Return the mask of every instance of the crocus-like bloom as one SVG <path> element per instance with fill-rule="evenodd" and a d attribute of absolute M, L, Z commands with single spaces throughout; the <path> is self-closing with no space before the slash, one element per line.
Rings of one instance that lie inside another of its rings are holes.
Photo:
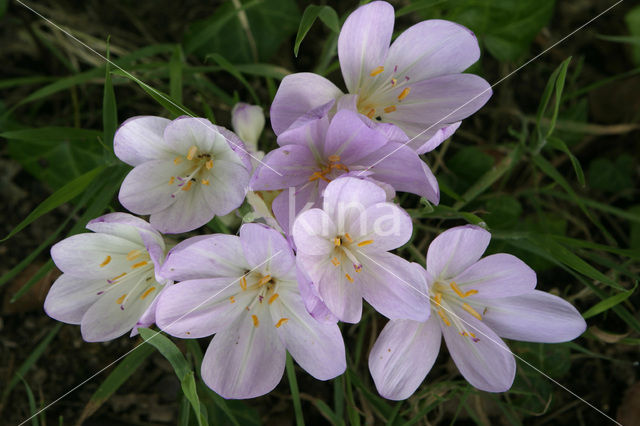
<path fill-rule="evenodd" d="M 155 322 L 155 299 L 169 282 L 159 276 L 158 271 L 164 259 L 165 245 L 162 236 L 144 220 L 125 213 L 111 213 L 90 221 L 86 227 L 95 233 L 85 233 L 72 236 L 54 245 L 51 250 L 53 261 L 63 273 L 54 283 L 45 300 L 44 309 L 49 316 L 65 323 L 80 324 L 84 340 L 92 342 L 111 340 L 133 329 L 133 334 L 137 333 L 137 327 L 147 327 Z"/>
<path fill-rule="evenodd" d="M 285 366 L 286 350 L 311 375 L 321 380 L 327 380 L 344 372 L 346 365 L 344 343 L 336 322 L 317 322 L 306 310 L 297 284 L 295 258 L 289 245 L 280 233 L 261 224 L 246 224 L 241 227 L 239 237 L 221 234 L 196 237 L 186 240 L 172 249 L 163 268 L 163 272 L 181 282 L 167 289 L 159 300 L 156 314 L 159 327 L 174 336 L 184 338 L 199 338 L 216 333 L 205 354 L 201 368 L 202 378 L 207 385 L 225 398 L 250 398 L 262 395 L 272 390 L 281 379 Z"/>
<path fill-rule="evenodd" d="M 427 322 L 405 321 L 390 321 L 382 331 L 369 356 L 369 367 L 378 391 L 386 398 L 397 400 L 408 398 L 419 386 L 435 362 L 443 335 L 451 356 L 462 375 L 476 388 L 490 392 L 503 392 L 510 388 L 514 380 L 516 367 L 515 358 L 501 338 L 535 342 L 557 343 L 572 340 L 584 332 L 586 323 L 574 307 L 559 297 L 535 289 L 537 275 L 527 265 L 512 255 L 501 253 L 481 258 L 490 241 L 490 233 L 478 226 L 461 226 L 446 231 L 433 240 L 427 252 L 427 275 L 432 314 Z"/>
<path fill-rule="evenodd" d="M 407 213 L 394 204 L 387 202 L 385 191 L 374 183 L 350 177 L 342 177 L 331 182 L 325 190 L 322 209 L 310 209 L 300 214 L 294 223 L 292 233 L 297 249 L 297 261 L 312 281 L 316 295 L 336 317 L 345 322 L 356 323 L 361 319 L 362 297 L 379 312 L 392 319 L 411 319 L 423 321 L 429 316 L 428 300 L 424 295 L 426 291 L 426 281 L 421 269 L 388 251 L 401 246 L 409 240 L 412 232 L 412 223 Z"/>
<path fill-rule="evenodd" d="M 232 110 L 232 125 L 234 131 L 247 146 L 248 149 L 252 152 L 257 152 L 257 145 L 259 137 L 263 130 L 265 125 L 265 117 L 262 109 L 260 106 L 243 103 L 237 103 Z"/>
<path fill-rule="evenodd" d="M 271 190 L 295 187 L 294 200 L 289 191 L 283 191 L 274 201 L 272 207 L 276 218 L 288 233 L 289 224 L 304 207 L 319 207 L 321 196 L 328 183 L 340 176 L 353 176 L 384 183 L 396 190 L 418 194 L 437 204 L 440 199 L 437 180 L 426 165 L 413 150 L 399 143 L 388 142 L 388 135 L 379 128 L 371 128 L 362 116 L 350 110 L 340 110 L 330 120 L 325 113 L 319 117 L 305 116 L 278 137 L 279 148 L 269 153 L 263 160 L 264 164 L 257 169 L 252 178 L 250 186 L 254 190 Z"/>
<path fill-rule="evenodd" d="M 477 40 L 472 32 L 463 26 L 445 20 L 429 20 L 421 22 L 404 31 L 390 46 L 394 23 L 394 9 L 388 2 L 376 1 L 360 7 L 347 18 L 339 35 L 338 52 L 342 73 L 349 93 L 341 104 L 348 105 L 371 119 L 396 125 L 412 140 L 409 145 L 419 153 L 430 151 L 455 131 L 462 120 L 475 112 L 484 105 L 491 95 L 491 88 L 485 80 L 475 75 L 461 73 L 479 59 L 480 52 Z M 286 76 L 281 83 L 271 108 L 271 123 L 276 134 L 282 133 L 299 117 L 310 110 L 343 97 L 342 91 L 331 82 L 323 77 L 312 73 L 299 73 Z"/>
<path fill-rule="evenodd" d="M 172 121 L 161 117 L 142 116 L 129 119 L 119 128 L 114 137 L 114 151 L 121 160 L 135 167 L 124 180 L 119 195 L 119 200 L 124 207 L 136 214 L 150 214 L 150 223 L 162 233 L 178 233 L 193 230 L 207 223 L 216 215 L 221 216 L 229 213 L 242 204 L 247 190 L 251 165 L 242 142 L 235 134 L 202 118 L 182 117 Z"/>

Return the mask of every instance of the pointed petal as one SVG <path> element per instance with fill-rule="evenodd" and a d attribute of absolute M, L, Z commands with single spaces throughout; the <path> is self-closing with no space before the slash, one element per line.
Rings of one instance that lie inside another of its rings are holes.
<path fill-rule="evenodd" d="M 151 214 L 165 209 L 177 200 L 178 197 L 182 196 L 185 191 L 179 191 L 178 187 L 173 183 L 177 177 L 181 175 L 182 169 L 175 165 L 172 160 L 158 160 L 156 161 L 148 161 L 137 166 L 126 176 L 121 186 L 118 198 L 121 204 L 128 210 L 136 214 Z M 171 196 L 177 192 L 176 196 Z"/>
<path fill-rule="evenodd" d="M 457 275 L 479 260 L 489 244 L 491 238 L 491 234 L 479 226 L 471 225 L 466 225 L 449 229 L 438 236 L 432 241 L 429 247 L 427 255 L 427 270 L 435 277 L 449 278 Z"/>
<path fill-rule="evenodd" d="M 347 110 L 342 110 L 337 112 L 332 119 L 327 132 L 324 148 L 323 158 L 327 159 L 331 156 L 336 155 L 340 158 L 338 162 L 347 166 L 352 165 L 354 161 L 366 156 L 382 147 L 387 143 L 387 139 L 383 133 L 367 125 L 361 119 L 363 116 L 355 112 Z"/>
<path fill-rule="evenodd" d="M 389 48 L 394 24 L 394 9 L 388 2 L 376 1 L 356 9 L 346 20 L 341 30 L 338 41 L 338 52 L 341 69 L 349 93 L 356 93 L 365 78 L 372 78 L 369 74 L 378 67 L 383 65 Z"/>
<path fill-rule="evenodd" d="M 327 380 L 342 374 L 346 368 L 345 348 L 341 333 L 336 323 L 319 322 L 306 311 L 300 295 L 297 291 L 285 290 L 280 292 L 280 297 L 275 300 L 271 306 L 271 312 L 273 324 L 289 352 L 299 365 L 315 378 L 321 380 Z M 286 317 L 286 321 L 281 320 Z"/>
<path fill-rule="evenodd" d="M 431 151 L 435 149 L 443 142 L 452 136 L 461 124 L 461 120 L 438 129 L 436 133 L 432 136 L 421 146 L 417 146 L 417 143 L 409 146 L 416 146 L 415 151 L 419 154 L 423 154 Z M 424 137 L 420 137 L 419 140 L 424 140 Z"/>
<path fill-rule="evenodd" d="M 288 128 L 279 135 L 277 141 L 280 146 L 295 145 L 307 146 L 318 160 L 322 152 L 324 152 L 324 145 L 330 122 L 329 117 L 329 108 L 334 102 L 324 105 L 308 112 L 299 118 Z"/>
<path fill-rule="evenodd" d="M 570 341 L 581 335 L 586 330 L 586 323 L 578 311 L 569 303 L 561 298 L 542 291 L 534 290 L 518 296 L 486 300 L 488 308 L 482 320 L 501 337 L 517 340 L 535 342 L 553 343 Z"/>
<path fill-rule="evenodd" d="M 106 280 L 91 280 L 84 278 L 74 277 L 68 274 L 63 274 L 54 282 L 47 295 L 44 305 L 44 310 L 50 317 L 62 322 L 73 324 L 80 324 L 83 316 L 89 308 L 100 297 L 97 293 L 104 289 L 107 285 Z"/>
<path fill-rule="evenodd" d="M 336 225 L 339 232 L 343 230 L 346 224 L 353 223 L 369 206 L 386 201 L 386 194 L 384 190 L 374 183 L 351 177 L 342 177 L 331 182 L 324 191 L 323 209 L 332 219 Z"/>
<path fill-rule="evenodd" d="M 300 268 L 300 267 L 296 267 L 297 277 L 299 291 L 306 308 L 310 315 L 317 320 L 322 322 L 337 323 L 338 319 L 334 316 L 321 299 L 320 295 L 316 287 L 306 273 Z"/>
<path fill-rule="evenodd" d="M 477 39 L 471 31 L 465 27 L 450 21 L 434 19 L 421 22 L 412 26 L 398 36 L 391 46 L 386 62 L 389 68 L 398 67 L 397 73 L 400 77 L 409 76 L 412 81 L 418 81 L 443 75 L 463 72 L 480 58 L 480 51 Z"/>
<path fill-rule="evenodd" d="M 462 273 L 455 276 L 452 280 L 464 291 L 474 289 L 479 292 L 471 296 L 473 299 L 478 298 L 490 299 L 514 296 L 527 293 L 534 289 L 536 285 L 536 275 L 534 271 L 518 258 L 510 254 L 498 253 L 481 259 L 466 269 Z"/>
<path fill-rule="evenodd" d="M 240 239 L 244 254 L 251 269 L 283 279 L 288 278 L 295 279 L 295 260 L 293 252 L 286 240 L 279 232 L 265 225 L 254 223 L 243 224 L 239 231 Z"/>
<path fill-rule="evenodd" d="M 470 332 L 474 333 L 478 340 L 474 341 L 468 336 L 462 336 L 455 325 L 448 326 L 441 325 L 446 344 L 451 356 L 460 372 L 469 383 L 478 389 L 490 392 L 504 392 L 510 388 L 514 380 L 516 367 L 515 359 L 511 351 L 505 344 L 488 326 L 472 317 L 464 311 L 455 311 L 456 314 Z"/>
<path fill-rule="evenodd" d="M 435 362 L 438 355 L 441 343 L 441 332 L 439 322 L 435 317 L 425 322 L 406 320 L 389 321 L 377 339 L 369 355 L 369 368 L 377 389 L 383 397 L 393 400 L 404 400 L 413 394 L 423 381 Z"/>
<path fill-rule="evenodd" d="M 270 116 L 272 128 L 277 136 L 286 130 L 301 116 L 307 112 L 336 99 L 342 95 L 341 90 L 331 82 L 325 78 L 316 74 L 310 73 L 298 73 L 285 76 L 279 87 L 270 109 Z"/>
<path fill-rule="evenodd" d="M 166 127 L 171 121 L 165 118 L 152 116 L 139 116 L 130 118 L 123 123 L 116 132 L 114 138 L 114 152 L 119 159 L 130 165 L 135 166 L 147 161 L 165 158 L 171 158 L 171 152 L 163 137 L 164 131 Z"/>
<path fill-rule="evenodd" d="M 327 255 L 334 249 L 333 238 L 337 235 L 337 230 L 335 225 L 329 216 L 322 209 L 310 209 L 300 214 L 294 223 L 292 233 L 298 252 L 313 255 Z"/>
<path fill-rule="evenodd" d="M 250 186 L 252 190 L 270 190 L 281 189 L 300 186 L 309 182 L 309 179 L 314 172 L 320 170 L 320 167 L 307 146 L 295 145 L 291 144 L 274 150 L 270 152 L 263 158 L 262 162 L 253 175 Z"/>
<path fill-rule="evenodd" d="M 419 270 L 420 266 L 409 262 L 391 253 L 384 252 L 372 254 L 362 254 L 362 270 L 358 273 L 352 273 L 357 284 L 361 286 L 363 298 L 378 312 L 391 319 L 409 319 L 419 321 L 424 321 L 429 317 L 430 307 L 424 273 Z"/>
<path fill-rule="evenodd" d="M 263 395 L 274 389 L 280 380 L 284 371 L 286 355 L 285 347 L 278 335 L 266 310 L 262 310 L 255 314 L 247 312 L 238 319 L 234 325 L 215 335 L 206 352 L 201 367 L 201 373 L 204 383 L 224 398 L 242 399 L 251 398 Z M 251 315 L 256 315 L 258 326 L 255 326 Z"/>

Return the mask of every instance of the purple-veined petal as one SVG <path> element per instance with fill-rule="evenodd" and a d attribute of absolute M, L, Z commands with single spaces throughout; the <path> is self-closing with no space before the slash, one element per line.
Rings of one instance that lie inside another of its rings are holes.
<path fill-rule="evenodd" d="M 477 39 L 471 31 L 465 27 L 450 21 L 433 19 L 421 22 L 412 26 L 398 36 L 390 47 L 386 62 L 388 69 L 397 67 L 397 75 L 402 78 L 406 76 L 410 77 L 410 81 L 419 81 L 443 75 L 458 73 L 462 72 L 478 60 L 480 56 L 480 51 Z"/>
<path fill-rule="evenodd" d="M 355 112 L 347 110 L 342 110 L 337 112 L 331 120 L 326 136 L 323 159 L 328 159 L 332 156 L 338 156 L 340 159 L 336 162 L 349 166 L 355 161 L 377 150 L 386 144 L 387 139 L 383 133 L 369 126 L 361 119 L 361 115 Z"/>
<path fill-rule="evenodd" d="M 484 322 L 502 337 L 517 340 L 535 342 L 553 343 L 570 341 L 581 335 L 586 330 L 586 323 L 578 311 L 569 303 L 561 298 L 542 291 L 534 290 L 517 296 L 486 300 L 487 309 L 483 317 Z"/>
<path fill-rule="evenodd" d="M 303 270 L 298 266 L 296 269 L 298 286 L 301 296 L 307 310 L 313 318 L 319 321 L 324 322 L 336 323 L 338 320 L 331 312 L 323 302 L 317 289 L 311 280 Z"/>
<path fill-rule="evenodd" d="M 174 164 L 173 160 L 154 160 L 142 163 L 129 172 L 122 183 L 119 194 L 119 202 L 128 210 L 137 214 L 151 214 L 165 209 L 173 203 L 185 192 L 178 189 L 176 178 L 181 175 L 182 169 Z"/>
<path fill-rule="evenodd" d="M 249 223 L 243 225 L 240 229 L 239 234 L 245 257 L 251 269 L 283 279 L 288 278 L 295 279 L 295 260 L 293 252 L 286 240 L 279 232 L 265 225 L 254 223 Z"/>
<path fill-rule="evenodd" d="M 276 135 L 279 135 L 289 128 L 297 119 L 309 111 L 321 106 L 340 97 L 342 93 L 340 89 L 327 79 L 319 75 L 311 73 L 295 73 L 284 77 L 279 87 L 270 109 L 270 117 L 272 127 Z"/>
<path fill-rule="evenodd" d="M 392 35 L 394 23 L 394 11 L 392 6 L 388 3 L 380 1 L 375 1 L 357 9 L 347 18 L 341 30 L 338 41 L 338 54 L 342 73 L 349 92 L 354 94 L 362 84 L 364 78 L 374 78 L 369 75 L 375 73 L 377 68 L 384 65 Z"/>
<path fill-rule="evenodd" d="M 156 322 L 159 328 L 172 335 L 181 338 L 198 338 L 207 336 L 224 330 L 232 324 L 234 320 L 242 315 L 249 300 L 248 296 L 244 296 L 240 287 L 240 277 L 226 277 L 222 278 L 202 279 L 184 281 L 169 287 L 159 296 L 156 311 Z"/>
<path fill-rule="evenodd" d="M 334 248 L 333 238 L 337 235 L 337 229 L 331 218 L 322 209 L 310 209 L 300 214 L 294 223 L 292 231 L 292 235 L 298 251 L 310 255 L 328 255 Z"/>
<path fill-rule="evenodd" d="M 227 142 L 229 146 L 232 150 L 240 159 L 242 163 L 248 171 L 252 169 L 252 159 L 256 160 L 250 155 L 250 151 L 245 145 L 243 141 L 233 132 L 221 126 L 213 125 L 213 128 L 221 134 Z M 253 157 L 257 157 L 254 154 Z"/>
<path fill-rule="evenodd" d="M 212 210 L 205 195 L 205 191 L 200 184 L 196 184 L 188 191 L 180 191 L 180 194 L 176 196 L 177 200 L 166 208 L 151 214 L 150 219 L 151 225 L 163 233 L 170 234 L 187 232 L 203 226 L 213 218 L 215 214 Z"/>
<path fill-rule="evenodd" d="M 346 225 L 345 229 L 352 237 L 359 250 L 370 252 L 378 252 L 391 250 L 400 247 L 410 239 L 413 230 L 411 219 L 405 210 L 392 203 L 383 202 L 369 206 L 351 223 Z"/>
<path fill-rule="evenodd" d="M 464 292 L 474 288 L 478 293 L 471 296 L 473 298 L 481 298 L 490 299 L 514 296 L 530 292 L 536 285 L 536 275 L 534 271 L 518 258 L 510 254 L 500 253 L 482 258 L 452 279 Z"/>
<path fill-rule="evenodd" d="M 274 200 L 271 207 L 277 221 L 284 231 L 285 235 L 289 235 L 292 229 L 295 220 L 300 212 L 308 210 L 315 207 L 319 207 L 320 196 L 319 191 L 319 185 L 307 184 L 299 188 L 291 187 L 284 189 Z"/>
<path fill-rule="evenodd" d="M 306 310 L 298 291 L 284 290 L 279 292 L 280 296 L 271 305 L 272 321 L 290 354 L 300 366 L 315 378 L 321 380 L 327 380 L 342 374 L 346 368 L 345 348 L 341 333 L 336 323 L 320 322 L 313 318 Z"/>
<path fill-rule="evenodd" d="M 176 281 L 181 281 L 202 278 L 231 277 L 240 277 L 251 268 L 245 259 L 239 237 L 231 235 L 219 234 L 192 237 L 180 243 L 171 249 L 162 268 L 162 275 Z"/>
<path fill-rule="evenodd" d="M 468 332 L 474 333 L 475 339 L 468 335 L 463 336 L 455 325 L 448 326 L 441 324 L 442 331 L 446 344 L 451 356 L 460 372 L 469 383 L 478 389 L 490 392 L 504 392 L 510 388 L 515 377 L 516 365 L 515 359 L 512 353 L 502 340 L 485 324 L 460 309 L 455 312 L 458 321 L 464 325 Z M 453 315 L 447 312 L 447 316 Z"/>
<path fill-rule="evenodd" d="M 157 304 L 159 297 L 165 289 L 169 287 L 169 285 L 165 285 L 155 297 L 152 302 L 136 323 L 136 325 L 131 329 L 130 337 L 133 337 L 139 334 L 138 328 L 148 328 L 153 325 L 156 321 L 156 310 Z"/>
<path fill-rule="evenodd" d="M 172 154 L 168 146 L 163 138 L 164 131 L 166 127 L 171 121 L 165 118 L 152 116 L 139 116 L 130 118 L 124 122 L 116 132 L 114 136 L 114 152 L 118 158 L 129 165 L 136 166 L 150 160 L 154 160 L 162 158 L 171 158 Z"/>
<path fill-rule="evenodd" d="M 412 395 L 423 381 L 435 362 L 438 355 L 441 343 L 441 331 L 438 321 L 435 317 L 423 322 L 407 320 L 398 320 L 388 322 L 377 339 L 369 355 L 369 368 L 377 389 L 383 397 L 393 400 L 403 400 Z"/>
<path fill-rule="evenodd" d="M 201 374 L 205 383 L 217 393 L 225 398 L 241 399 L 257 397 L 266 394 L 276 387 L 284 372 L 286 355 L 285 347 L 277 334 L 277 330 L 273 325 L 266 309 L 262 309 L 257 311 L 245 312 L 233 325 L 215 335 L 206 352 L 201 367 Z"/>
<path fill-rule="evenodd" d="M 479 260 L 489 244 L 491 238 L 491 234 L 479 226 L 471 225 L 466 225 L 453 228 L 443 232 L 432 241 L 429 247 L 426 260 L 427 264 L 427 269 L 433 276 L 438 277 L 447 278 L 454 277 Z"/>
<path fill-rule="evenodd" d="M 366 253 L 361 254 L 362 268 L 359 273 L 351 272 L 357 284 L 361 286 L 363 298 L 378 312 L 390 319 L 409 319 L 419 321 L 425 321 L 429 316 L 430 308 L 425 277 L 424 273 L 420 271 L 420 266 L 409 262 L 391 253 L 384 252 L 380 253 Z"/>
<path fill-rule="evenodd" d="M 447 125 L 437 130 L 437 132 L 432 136 L 421 146 L 416 146 L 416 144 L 408 144 L 415 147 L 415 151 L 419 154 L 423 154 L 431 151 L 435 149 L 443 142 L 454 134 L 461 124 L 461 121 L 460 121 Z M 420 137 L 416 140 L 424 140 L 424 137 Z"/>
<path fill-rule="evenodd" d="M 208 119 L 184 116 L 172 121 L 166 128 L 164 132 L 164 138 L 167 144 L 176 152 L 185 156 L 192 146 L 196 146 L 200 151 L 212 153 L 231 149 L 226 139 L 218 132 L 216 127 Z"/>
<path fill-rule="evenodd" d="M 307 146 L 297 145 L 290 144 L 272 151 L 266 155 L 252 177 L 250 185 L 252 190 L 269 190 L 282 189 L 292 187 L 296 187 L 309 182 L 309 179 L 313 173 L 321 168 Z"/>
<path fill-rule="evenodd" d="M 324 145 L 330 121 L 328 114 L 329 112 L 327 108 L 328 104 L 309 112 L 299 118 L 287 129 L 279 135 L 277 141 L 280 146 L 295 145 L 300 145 L 308 147 L 317 159 L 320 160 L 321 155 L 324 150 Z"/>
<path fill-rule="evenodd" d="M 244 200 L 247 191 L 249 180 L 249 172 L 242 163 L 238 162 L 223 161 L 215 162 L 208 179 L 208 184 L 197 183 L 209 207 L 209 210 L 219 217 L 229 213 L 240 206 Z M 231 151 L 229 154 L 234 155 Z"/>
<path fill-rule="evenodd" d="M 386 201 L 386 194 L 384 190 L 374 183 L 351 177 L 343 177 L 330 182 L 324 192 L 323 209 L 332 219 L 340 231 L 344 228 L 345 224 L 350 224 L 354 222 L 369 206 Z"/>
<path fill-rule="evenodd" d="M 73 324 L 80 324 L 83 316 L 90 307 L 99 297 L 98 293 L 108 285 L 105 280 L 101 279 L 97 280 L 77 277 L 72 276 L 68 274 L 63 274 L 54 282 L 47 295 L 44 305 L 44 310 L 50 317 L 62 322 Z"/>

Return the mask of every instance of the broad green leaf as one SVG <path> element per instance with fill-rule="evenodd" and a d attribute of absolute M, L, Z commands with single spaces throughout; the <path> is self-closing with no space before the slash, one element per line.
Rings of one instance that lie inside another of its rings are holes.
<path fill-rule="evenodd" d="M 295 369 L 291 356 L 288 352 L 286 355 L 286 368 L 287 376 L 289 383 L 296 421 L 296 426 L 304 426 L 305 423 L 301 404 L 300 395 L 296 378 Z"/>
<path fill-rule="evenodd" d="M 587 319 L 610 309 L 614 306 L 619 304 L 627 300 L 635 291 L 638 285 L 638 282 L 636 282 L 633 288 L 616 294 L 601 301 L 587 310 L 587 311 L 582 314 L 583 318 Z"/>
<path fill-rule="evenodd" d="M 322 20 L 323 23 L 333 31 L 337 33 L 340 31 L 338 15 L 332 7 L 328 6 L 309 5 L 304 11 L 299 25 L 294 47 L 294 54 L 297 58 L 300 45 L 308 32 L 318 17 Z"/>
<path fill-rule="evenodd" d="M 73 199 L 83 191 L 104 168 L 104 166 L 100 166 L 86 173 L 70 182 L 47 198 L 39 205 L 4 238 L 0 241 L 5 241 L 23 229 L 41 216 L 49 212 L 59 206 Z"/>

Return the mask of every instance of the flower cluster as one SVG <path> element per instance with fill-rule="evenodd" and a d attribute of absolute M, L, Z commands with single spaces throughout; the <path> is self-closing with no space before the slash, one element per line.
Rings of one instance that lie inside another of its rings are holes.
<path fill-rule="evenodd" d="M 487 230 L 470 224 L 446 230 L 433 240 L 426 255 L 426 268 L 390 252 L 408 242 L 413 232 L 412 218 L 394 201 L 396 191 L 414 193 L 436 204 L 440 201 L 437 179 L 419 155 L 434 149 L 486 102 L 492 93 L 487 82 L 476 75 L 461 73 L 479 58 L 478 42 L 469 30 L 452 22 L 431 19 L 410 27 L 390 45 L 394 18 L 393 6 L 378 0 L 356 9 L 345 22 L 338 40 L 338 55 L 348 94 L 321 76 L 305 73 L 288 75 L 282 82 L 269 112 L 279 147 L 263 156 L 257 144 L 265 122 L 261 107 L 239 104 L 233 110 L 233 132 L 201 118 L 181 117 L 174 120 L 151 116 L 133 117 L 122 124 L 114 138 L 114 153 L 133 168 L 120 187 L 119 202 L 132 213 L 149 216 L 149 222 L 126 213 L 111 213 L 89 222 L 87 228 L 94 232 L 70 237 L 51 248 L 52 259 L 63 272 L 45 301 L 45 311 L 56 320 L 79 325 L 86 341 L 106 341 L 155 323 L 162 331 L 181 339 L 213 336 L 200 367 L 204 383 L 225 398 L 251 398 L 270 392 L 282 378 L 287 351 L 309 374 L 322 381 L 334 378 L 346 370 L 345 345 L 337 322 L 359 323 L 364 300 L 389 320 L 369 354 L 369 367 L 379 393 L 388 399 L 407 399 L 423 381 L 438 355 L 442 335 L 461 374 L 476 388 L 495 393 L 509 389 L 515 376 L 515 358 L 501 338 L 540 342 L 559 342 L 574 339 L 585 330 L 585 321 L 564 299 L 536 290 L 536 273 L 509 253 L 482 257 L 492 237 Z M 253 219 L 260 222 L 242 224 L 237 235 L 211 234 L 187 238 L 168 250 L 161 234 L 187 233 L 239 208 L 246 199 L 254 208 Z"/>

